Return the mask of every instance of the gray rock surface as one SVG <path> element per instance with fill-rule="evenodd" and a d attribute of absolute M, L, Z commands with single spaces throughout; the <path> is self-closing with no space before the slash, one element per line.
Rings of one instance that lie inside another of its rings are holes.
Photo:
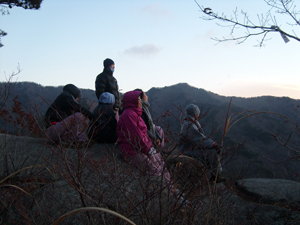
<path fill-rule="evenodd" d="M 4 176 L 12 173 L 22 168 L 34 165 L 45 165 L 45 159 L 49 159 L 50 161 L 53 156 L 52 152 L 53 153 L 51 149 L 55 150 L 58 148 L 55 146 L 50 146 L 45 139 L 33 138 L 29 137 L 17 136 L 5 134 L 0 134 L 0 166 L 1 170 L 0 176 Z"/>
<path fill-rule="evenodd" d="M 277 179 L 256 178 L 248 179 L 239 180 L 236 182 L 240 189 L 249 195 L 259 199 L 262 203 L 278 203 L 291 205 L 295 207 L 300 206 L 300 183 L 294 181 L 281 179 Z"/>
<path fill-rule="evenodd" d="M 8 204 L 5 210 L 0 207 L 0 221 L 5 221 L 9 224 L 15 224 L 25 220 L 16 211 L 17 206 L 9 204 L 12 197 L 22 203 L 22 207 L 27 210 L 27 224 L 51 224 L 63 214 L 85 205 L 107 208 L 120 213 L 138 224 L 174 224 L 179 221 L 183 224 L 232 224 L 300 224 L 300 213 L 299 206 L 300 190 L 299 183 L 287 180 L 265 179 L 247 179 L 237 181 L 237 190 L 233 184 L 217 184 L 209 183 L 207 178 L 196 161 L 184 158 L 171 158 L 169 168 L 173 173 L 174 185 L 184 190 L 190 203 L 184 203 L 175 196 L 171 196 L 167 184 L 164 179 L 156 176 L 146 176 L 121 158 L 119 145 L 109 144 L 96 144 L 92 146 L 83 146 L 77 149 L 66 146 L 49 144 L 45 139 L 41 139 L 0 134 L 0 154 L 1 178 L 6 172 L 10 174 L 24 167 L 38 164 L 43 166 L 44 170 L 26 170 L 16 176 L 12 182 L 30 192 L 31 196 L 19 194 L 9 189 L 2 189 L 2 196 L 0 196 L 0 202 Z M 108 214 L 91 213 L 67 217 L 63 224 L 90 224 L 89 216 L 105 224 L 120 224 L 119 220 Z M 27 177 L 37 179 L 27 183 L 20 183 Z"/>

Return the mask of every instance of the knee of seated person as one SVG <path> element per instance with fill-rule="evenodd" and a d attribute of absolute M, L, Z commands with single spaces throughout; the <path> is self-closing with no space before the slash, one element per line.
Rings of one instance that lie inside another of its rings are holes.
<path fill-rule="evenodd" d="M 87 120 L 89 119 L 85 117 L 82 113 L 78 112 L 77 111 L 74 115 L 75 120 L 78 121 L 78 124 L 84 122 L 86 120 Z"/>
<path fill-rule="evenodd" d="M 81 112 L 77 112 L 73 115 L 78 119 L 85 119 L 85 117 Z"/>

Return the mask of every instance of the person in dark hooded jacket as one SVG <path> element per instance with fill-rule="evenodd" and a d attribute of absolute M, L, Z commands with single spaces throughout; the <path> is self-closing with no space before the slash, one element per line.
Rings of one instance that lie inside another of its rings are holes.
<path fill-rule="evenodd" d="M 115 99 L 113 94 L 106 92 L 105 92 L 100 95 L 99 99 L 99 103 L 97 107 L 95 108 L 93 112 L 94 116 L 98 118 L 99 125 L 95 125 L 92 123 L 89 129 L 88 137 L 94 139 L 96 142 L 101 143 L 115 143 L 117 140 L 117 130 L 116 132 L 117 125 L 117 121 L 115 118 L 115 111 L 113 110 L 113 106 L 115 102 Z"/>
<path fill-rule="evenodd" d="M 68 141 L 66 140 L 76 141 L 85 141 L 86 137 L 84 131 L 87 126 L 85 121 L 87 117 L 91 121 L 95 121 L 96 117 L 87 109 L 78 103 L 81 96 L 81 92 L 74 84 L 68 84 L 63 87 L 63 91 L 55 100 L 51 105 L 46 112 L 45 117 L 46 129 L 47 127 L 46 133 L 50 140 L 57 144 L 61 140 Z"/>

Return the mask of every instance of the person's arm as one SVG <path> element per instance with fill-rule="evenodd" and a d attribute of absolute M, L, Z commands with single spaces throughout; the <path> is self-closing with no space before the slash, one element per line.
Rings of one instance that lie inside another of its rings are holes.
<path fill-rule="evenodd" d="M 114 94 L 115 98 L 115 102 L 114 109 L 117 109 L 119 112 L 120 114 L 121 107 L 121 103 L 119 90 L 116 90 L 118 91 Z"/>
<path fill-rule="evenodd" d="M 107 77 L 104 75 L 98 75 L 95 82 L 96 94 L 98 100 L 100 96 L 100 95 L 106 91 L 106 88 L 108 84 Z"/>
<path fill-rule="evenodd" d="M 155 130 L 156 138 L 160 140 L 161 142 L 162 140 L 162 138 L 156 129 Z"/>
<path fill-rule="evenodd" d="M 147 134 L 143 134 L 137 125 L 139 120 L 138 116 L 133 114 L 129 114 L 127 118 L 125 132 L 125 137 L 131 141 L 133 146 L 138 149 L 145 154 L 149 154 L 148 153 L 152 146 L 153 147 L 152 143 Z"/>
<path fill-rule="evenodd" d="M 196 125 L 192 124 L 189 128 L 188 133 L 187 132 L 188 137 L 186 138 L 190 139 L 191 142 L 196 144 L 205 148 L 213 148 L 215 142 L 209 138 L 208 138 L 203 134 L 200 132 L 199 131 Z"/>
<path fill-rule="evenodd" d="M 95 121 L 97 119 L 94 114 L 84 107 L 82 106 L 78 103 L 72 99 L 70 98 L 67 102 L 69 103 L 67 104 L 71 104 L 68 106 L 74 110 L 74 112 L 79 112 L 81 113 L 91 121 Z"/>
<path fill-rule="evenodd" d="M 155 141 L 156 137 L 155 136 L 150 130 L 150 125 L 147 114 L 143 111 L 141 117 L 145 123 L 147 127 L 147 132 L 148 136 L 152 139 L 151 140 Z"/>
<path fill-rule="evenodd" d="M 145 123 L 147 127 L 147 130 L 150 130 L 150 125 L 147 115 L 144 111 L 144 109 L 141 116 L 141 117 Z"/>
<path fill-rule="evenodd" d="M 148 130 L 147 129 L 147 133 L 149 137 L 153 140 L 155 140 L 155 136 Z"/>

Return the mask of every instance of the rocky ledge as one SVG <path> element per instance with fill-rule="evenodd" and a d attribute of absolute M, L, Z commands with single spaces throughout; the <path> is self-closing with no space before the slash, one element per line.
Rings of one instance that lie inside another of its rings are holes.
<path fill-rule="evenodd" d="M 177 169 L 181 166 L 182 183 L 175 181 L 175 186 L 189 187 L 186 192 L 186 202 L 177 201 L 175 196 L 171 196 L 164 182 L 156 177 L 146 177 L 130 166 L 122 159 L 118 145 L 96 144 L 92 146 L 81 146 L 80 149 L 64 145 L 52 145 L 44 139 L 0 134 L 0 155 L 1 179 L 23 168 L 39 165 L 45 168 L 37 171 L 25 170 L 12 177 L 19 177 L 8 181 L 10 185 L 14 181 L 31 195 L 17 195 L 9 189 L 4 189 L 1 199 L 1 203 L 6 203 L 5 207 L 0 207 L 1 213 L 0 220 L 9 223 L 19 223 L 24 220 L 15 205 L 10 205 L 12 198 L 18 198 L 16 202 L 22 202 L 23 209 L 29 207 L 23 215 L 28 215 L 26 219 L 27 223 L 34 222 L 40 224 L 50 224 L 63 214 L 78 207 L 93 206 L 108 208 L 122 214 L 138 224 L 170 224 L 180 221 L 184 224 L 203 224 L 207 222 L 211 224 L 300 224 L 300 184 L 294 181 L 279 179 L 254 178 L 235 181 L 229 181 L 217 184 L 205 182 L 205 176 L 199 183 L 193 174 L 199 173 L 199 165 L 190 162 L 190 159 L 181 159 L 173 165 L 175 169 L 170 169 L 171 174 L 178 179 Z M 80 217 L 72 218 L 67 223 L 87 224 L 85 220 Z M 101 214 L 101 218 L 110 224 L 118 223 L 112 217 L 105 217 Z M 35 179 L 28 180 L 28 176 L 34 175 Z M 24 185 L 24 181 L 28 182 L 28 185 Z M 189 177 L 194 180 L 190 182 Z"/>

